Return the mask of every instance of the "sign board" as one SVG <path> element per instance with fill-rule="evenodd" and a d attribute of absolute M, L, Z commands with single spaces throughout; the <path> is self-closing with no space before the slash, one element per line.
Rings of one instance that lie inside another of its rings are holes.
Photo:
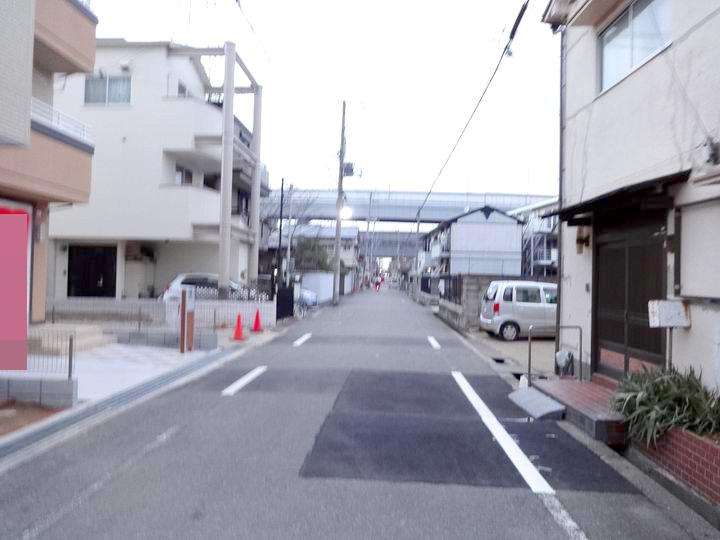
<path fill-rule="evenodd" d="M 27 370 L 28 300 L 28 276 L 29 270 L 28 257 L 29 215 L 22 211 L 17 211 L 0 207 L 0 370 Z"/>
<path fill-rule="evenodd" d="M 650 328 L 683 328 L 690 327 L 690 317 L 686 302 L 679 300 L 652 300 L 648 302 L 649 324 Z"/>

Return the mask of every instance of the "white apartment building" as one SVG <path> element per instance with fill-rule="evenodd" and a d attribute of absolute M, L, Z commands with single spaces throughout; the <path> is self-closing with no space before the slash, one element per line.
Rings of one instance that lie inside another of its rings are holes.
<path fill-rule="evenodd" d="M 60 77 L 55 84 L 55 103 L 92 128 L 96 146 L 92 169 L 93 191 L 87 203 L 53 207 L 50 217 L 51 239 L 49 297 L 58 299 L 75 296 L 130 298 L 158 296 L 176 274 L 187 272 L 218 272 L 222 111 L 221 101 L 211 102 L 214 90 L 199 55 L 193 49 L 166 42 L 129 42 L 119 39 L 97 41 L 97 57 L 92 75 Z M 248 209 L 256 160 L 250 148 L 253 134 L 236 118 L 233 165 L 230 278 L 242 283 L 249 277 L 248 264 L 255 235 L 249 226 Z M 263 169 L 261 195 L 267 195 L 267 172 Z M 239 94 L 236 100 L 250 99 Z"/>
<path fill-rule="evenodd" d="M 522 236 L 522 275 L 534 277 L 548 277 L 557 275 L 558 250 L 557 246 L 559 222 L 557 215 L 546 216 L 558 209 L 558 197 L 554 197 L 507 212 L 509 215 L 519 218 L 524 222 Z"/>
<path fill-rule="evenodd" d="M 519 276 L 521 272 L 522 220 L 490 206 L 483 206 L 441 223 L 424 237 L 424 251 L 417 258 L 422 263 L 421 273 L 438 275 L 445 274 L 490 274 L 512 276 Z"/>
<path fill-rule="evenodd" d="M 559 324 L 583 326 L 584 360 L 595 371 L 619 378 L 629 371 L 667 364 L 670 339 L 665 330 L 649 328 L 648 300 L 671 298 L 685 301 L 692 326 L 673 331 L 672 363 L 680 368 L 695 367 L 709 386 L 720 387 L 720 244 L 716 236 L 720 230 L 720 171 L 717 147 L 720 118 L 720 0 L 552 0 L 543 19 L 562 32 L 562 126 L 560 199 L 561 239 Z M 562 348 L 574 349 L 576 336 L 568 332 L 561 337 Z"/>

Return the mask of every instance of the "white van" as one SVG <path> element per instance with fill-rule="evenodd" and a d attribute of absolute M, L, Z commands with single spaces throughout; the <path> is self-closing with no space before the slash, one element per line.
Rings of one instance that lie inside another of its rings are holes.
<path fill-rule="evenodd" d="M 527 335 L 530 326 L 533 326 L 533 336 L 555 336 L 557 297 L 557 285 L 530 281 L 494 281 L 489 284 L 481 303 L 480 324 L 481 329 L 501 337 L 507 341 L 515 341 L 518 337 Z"/>

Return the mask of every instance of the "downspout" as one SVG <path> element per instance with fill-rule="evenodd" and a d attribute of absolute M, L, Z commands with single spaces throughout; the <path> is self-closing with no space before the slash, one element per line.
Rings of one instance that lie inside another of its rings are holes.
<path fill-rule="evenodd" d="M 560 60 L 560 104 L 559 125 L 560 129 L 559 146 L 559 180 L 558 199 L 559 203 L 558 208 L 562 208 L 564 201 L 565 155 L 564 143 L 565 135 L 566 86 L 566 40 L 565 29 L 561 29 Z M 557 353 L 560 348 L 560 332 L 559 327 L 561 323 L 562 299 L 563 267 L 563 224 L 558 215 L 558 262 L 557 269 L 558 281 L 557 286 L 558 296 L 558 300 L 556 312 L 556 323 L 555 352 Z M 555 373 L 560 374 L 556 363 L 555 364 Z"/>

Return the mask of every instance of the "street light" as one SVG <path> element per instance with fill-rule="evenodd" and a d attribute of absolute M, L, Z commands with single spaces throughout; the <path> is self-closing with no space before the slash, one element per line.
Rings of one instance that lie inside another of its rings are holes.
<path fill-rule="evenodd" d="M 340 212 L 340 216 L 341 220 L 349 220 L 352 218 L 353 212 L 352 208 L 348 206 L 343 206 Z"/>

